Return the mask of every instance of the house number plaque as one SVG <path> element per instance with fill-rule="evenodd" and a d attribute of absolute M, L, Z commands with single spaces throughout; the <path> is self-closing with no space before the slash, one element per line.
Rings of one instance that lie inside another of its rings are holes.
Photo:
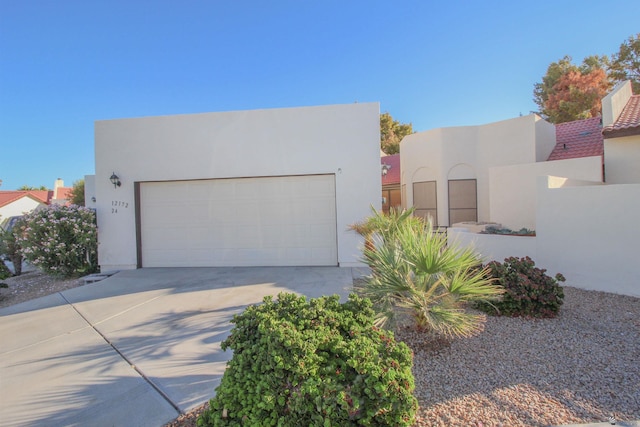
<path fill-rule="evenodd" d="M 111 214 L 116 214 L 118 213 L 118 209 L 127 209 L 129 205 L 129 202 L 119 201 L 113 200 L 111 204 L 112 208 Z"/>

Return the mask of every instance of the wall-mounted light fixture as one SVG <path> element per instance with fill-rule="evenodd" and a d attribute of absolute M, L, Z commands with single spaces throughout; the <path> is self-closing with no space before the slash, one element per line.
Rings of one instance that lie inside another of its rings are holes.
<path fill-rule="evenodd" d="M 91 200 L 94 204 L 96 202 L 96 198 L 95 197 L 91 197 Z"/>
<path fill-rule="evenodd" d="M 382 176 L 386 176 L 389 170 L 390 168 L 391 170 L 391 165 L 383 164 L 381 166 L 381 174 Z"/>
<path fill-rule="evenodd" d="M 121 182 L 118 176 L 113 172 L 109 179 L 114 186 L 114 188 L 120 187 L 121 186 Z"/>

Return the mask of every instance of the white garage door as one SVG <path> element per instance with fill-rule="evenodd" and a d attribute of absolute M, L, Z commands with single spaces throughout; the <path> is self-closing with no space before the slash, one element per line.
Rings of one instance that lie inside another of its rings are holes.
<path fill-rule="evenodd" d="M 140 242 L 142 267 L 175 266 L 290 266 L 337 265 L 337 251 L 335 189 L 335 179 L 333 175 L 296 176 L 140 183 Z"/>

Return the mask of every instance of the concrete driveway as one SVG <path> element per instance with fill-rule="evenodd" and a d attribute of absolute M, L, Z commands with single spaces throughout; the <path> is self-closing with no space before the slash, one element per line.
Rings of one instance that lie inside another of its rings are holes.
<path fill-rule="evenodd" d="M 232 352 L 222 352 L 219 343 L 229 335 L 231 317 L 250 304 L 259 303 L 265 295 L 275 295 L 286 290 L 313 297 L 338 293 L 346 299 L 354 278 L 362 274 L 362 270 L 333 267 L 273 267 L 269 268 L 159 268 L 124 271 L 102 281 L 6 308 L 0 310 L 0 419 L 5 426 L 160 426 L 211 398 Z"/>

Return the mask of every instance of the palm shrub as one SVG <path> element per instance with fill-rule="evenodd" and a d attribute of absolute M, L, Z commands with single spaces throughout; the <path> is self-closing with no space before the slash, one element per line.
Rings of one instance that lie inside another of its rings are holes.
<path fill-rule="evenodd" d="M 370 301 L 352 294 L 344 304 L 340 304 L 338 295 L 311 299 L 289 293 L 281 293 L 275 301 L 271 296 L 265 297 L 263 304 L 251 306 L 239 315 L 234 316 L 232 333 L 222 344 L 222 349 L 232 348 L 234 352 L 208 409 L 198 419 L 199 426 L 403 426 L 413 425 L 418 402 L 413 395 L 414 379 L 411 371 L 412 353 L 404 343 L 396 342 L 390 332 L 376 328 L 373 324 L 374 313 Z"/>
<path fill-rule="evenodd" d="M 82 274 L 89 274 L 97 271 L 97 229 L 95 212 L 87 208 L 73 205 L 67 206 L 51 205 L 44 209 L 32 212 L 24 217 L 22 223 L 15 226 L 16 242 L 21 248 L 21 252 L 30 263 L 49 274 L 67 277 Z"/>
<path fill-rule="evenodd" d="M 373 242 L 363 248 L 363 260 L 371 269 L 371 275 L 355 287 L 359 294 L 370 299 L 377 313 L 376 326 L 388 325 L 398 313 L 409 317 L 418 329 L 437 333 L 449 337 L 466 337 L 474 335 L 483 329 L 485 316 L 467 311 L 469 302 L 496 300 L 504 290 L 492 282 L 478 255 L 470 248 L 462 249 L 454 245 L 448 245 L 446 235 L 434 231 L 431 222 L 412 215 L 413 211 L 391 211 L 389 215 L 373 210 L 373 215 L 361 224 L 370 233 L 367 237 Z"/>

